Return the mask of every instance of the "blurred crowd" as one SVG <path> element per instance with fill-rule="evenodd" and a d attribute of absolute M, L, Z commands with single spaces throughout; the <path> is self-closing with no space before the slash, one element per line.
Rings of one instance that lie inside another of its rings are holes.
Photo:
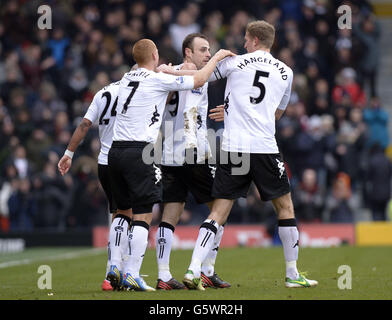
<path fill-rule="evenodd" d="M 106 224 L 108 220 L 106 199 L 97 178 L 97 157 L 100 146 L 97 126 L 92 128 L 76 153 L 70 173 L 61 178 L 57 170 L 57 162 L 64 152 L 73 131 L 85 113 L 95 93 L 110 82 L 119 80 L 134 64 L 131 53 L 132 45 L 141 38 L 149 38 L 157 43 L 162 63 L 181 63 L 181 42 L 190 32 L 203 32 L 209 39 L 212 53 L 223 47 L 239 54 L 244 53 L 244 31 L 248 22 L 255 19 L 264 19 L 276 27 L 277 35 L 272 54 L 292 68 L 295 74 L 291 99 L 284 116 L 277 124 L 276 136 L 291 180 L 292 192 L 297 218 L 306 222 L 352 222 L 361 208 L 369 208 L 373 220 L 386 220 L 386 207 L 391 195 L 392 166 L 389 156 L 388 113 L 383 109 L 378 94 L 377 73 L 380 67 L 380 27 L 368 1 L 289 0 L 285 1 L 261 0 L 201 0 L 188 2 L 177 0 L 109 0 L 105 1 L 61 0 L 44 1 L 3 0 L 0 6 L 0 231 L 48 228 L 60 230 Z M 267 222 L 274 216 L 271 204 L 262 202 L 253 185 L 247 198 L 236 201 L 228 222 L 241 223 Z M 206 207 L 198 205 L 190 198 L 180 224 L 200 223 L 208 212 Z M 338 29 L 337 24 L 337 6 L 347 3 L 352 9 L 352 29 Z M 218 81 L 209 85 L 210 108 L 223 103 L 225 81 Z M 39 29 L 37 7 L 43 4 L 51 6 L 52 29 Z M 219 129 L 223 124 L 208 122 L 210 128 Z M 158 205 L 155 216 L 157 220 L 160 212 Z"/>

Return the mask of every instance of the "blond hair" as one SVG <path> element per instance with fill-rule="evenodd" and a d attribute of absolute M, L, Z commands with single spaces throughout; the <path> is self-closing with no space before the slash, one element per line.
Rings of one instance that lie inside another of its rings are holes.
<path fill-rule="evenodd" d="M 133 58 L 138 65 L 142 65 L 147 63 L 151 61 L 152 57 L 152 54 L 157 48 L 155 44 L 152 40 L 148 39 L 142 39 L 138 41 L 137 41 L 133 47 L 132 52 L 132 54 Z"/>
<path fill-rule="evenodd" d="M 263 20 L 257 20 L 259 21 L 254 21 L 249 23 L 247 26 L 246 31 L 251 37 L 255 37 L 258 38 L 261 45 L 266 48 L 269 49 L 271 48 L 274 42 L 275 36 L 275 30 L 274 26 L 267 22 Z"/>

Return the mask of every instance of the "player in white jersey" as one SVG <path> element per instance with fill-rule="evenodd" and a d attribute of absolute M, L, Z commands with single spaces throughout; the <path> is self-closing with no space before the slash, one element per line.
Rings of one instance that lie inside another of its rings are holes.
<path fill-rule="evenodd" d="M 208 82 L 201 87 L 193 90 L 174 92 L 164 113 L 161 132 L 163 137 L 162 169 L 162 201 L 164 205 L 163 214 L 156 235 L 156 247 L 158 270 L 158 278 L 156 288 L 164 290 L 185 289 L 184 285 L 172 277 L 169 265 L 171 251 L 175 228 L 183 211 L 188 192 L 191 192 L 198 203 L 206 203 L 211 210 L 213 198 L 211 197 L 214 174 L 217 167 L 206 162 L 211 154 L 207 138 Z M 183 48 L 184 64 L 175 67 L 179 69 L 190 65 L 199 70 L 206 65 L 211 57 L 209 43 L 206 37 L 199 33 L 191 33 L 183 41 Z M 209 255 L 202 265 L 202 275 L 205 287 L 222 288 L 230 287 L 230 284 L 220 279 L 214 271 L 214 266 L 221 239 L 223 234 L 224 226 L 221 226 Z M 185 157 L 185 150 L 191 150 L 191 157 Z M 196 149 L 196 159 L 194 158 L 193 149 Z"/>
<path fill-rule="evenodd" d="M 101 147 L 98 157 L 98 177 L 105 193 L 109 204 L 109 211 L 112 215 L 112 222 L 110 227 L 108 243 L 108 261 L 105 279 L 102 285 L 103 290 L 121 289 L 121 282 L 109 281 L 110 278 L 117 279 L 113 274 L 117 270 L 111 270 L 110 265 L 119 265 L 119 276 L 122 271 L 122 266 L 124 258 L 126 258 L 128 250 L 128 229 L 132 216 L 132 212 L 117 214 L 117 206 L 112 193 L 108 169 L 108 153 L 112 143 L 114 122 L 116 115 L 116 108 L 118 100 L 118 94 L 120 81 L 109 84 L 101 89 L 95 95 L 84 117 L 72 136 L 64 155 L 60 160 L 58 164 L 59 171 L 63 176 L 70 169 L 73 155 L 79 144 L 85 137 L 89 129 L 94 123 L 98 124 Z"/>
<path fill-rule="evenodd" d="M 247 25 L 244 46 L 248 53 L 223 60 L 217 67 L 217 72 L 212 76 L 217 79 L 227 77 L 224 106 L 225 110 L 224 129 L 222 147 L 223 151 L 228 153 L 228 163 L 219 162 L 214 181 L 213 191 L 212 195 L 216 198 L 211 213 L 200 229 L 190 265 L 184 279 L 192 287 L 199 288 L 201 268 L 201 263 L 205 258 L 213 244 L 215 230 L 226 221 L 235 199 L 246 196 L 252 180 L 258 189 L 262 200 L 266 201 L 271 200 L 278 216 L 278 232 L 283 245 L 286 267 L 286 274 L 285 283 L 286 287 L 308 287 L 318 285 L 317 281 L 307 279 L 297 271 L 297 267 L 299 236 L 290 191 L 289 181 L 275 139 L 275 121 L 281 117 L 289 101 L 293 76 L 292 70 L 282 62 L 274 58 L 270 53 L 275 37 L 275 28 L 265 21 L 255 21 Z M 242 153 L 242 160 L 248 163 L 246 172 L 240 172 L 234 173 L 238 166 L 233 163 L 234 155 Z"/>
<path fill-rule="evenodd" d="M 132 54 L 139 68 L 124 75 L 120 82 L 119 94 L 116 119 L 113 130 L 113 142 L 108 155 L 109 172 L 112 179 L 113 191 L 119 213 L 129 213 L 132 209 L 133 219 L 130 230 L 129 241 L 130 252 L 124 268 L 126 273 L 123 284 L 130 289 L 146 291 L 154 291 L 155 289 L 147 285 L 139 273 L 148 241 L 148 232 L 152 217 L 152 208 L 154 204 L 161 201 L 161 173 L 159 168 L 151 159 L 152 147 L 157 140 L 167 97 L 170 91 L 188 90 L 202 86 L 208 80 L 218 61 L 229 55 L 234 55 L 230 51 L 224 50 L 219 51 L 208 63 L 203 69 L 198 71 L 194 76 L 183 76 L 179 77 L 155 72 L 158 65 L 159 57 L 158 51 L 153 41 L 146 39 L 141 39 L 134 45 Z"/>

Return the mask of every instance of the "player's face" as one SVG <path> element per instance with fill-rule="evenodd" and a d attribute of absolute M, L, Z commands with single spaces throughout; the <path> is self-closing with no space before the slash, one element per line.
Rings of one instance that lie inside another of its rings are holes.
<path fill-rule="evenodd" d="M 193 41 L 193 52 L 191 52 L 190 57 L 191 62 L 192 62 L 196 65 L 197 69 L 201 69 L 207 64 L 211 57 L 209 42 L 206 40 L 202 38 L 195 38 Z"/>
<path fill-rule="evenodd" d="M 255 38 L 250 36 L 248 33 L 249 32 L 246 32 L 245 37 L 245 42 L 244 47 L 247 51 L 249 53 L 254 52 L 256 50 L 255 46 L 256 46 L 255 42 Z"/>

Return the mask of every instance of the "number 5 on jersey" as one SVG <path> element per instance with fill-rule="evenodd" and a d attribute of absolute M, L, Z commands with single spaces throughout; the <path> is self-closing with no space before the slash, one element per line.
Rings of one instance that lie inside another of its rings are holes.
<path fill-rule="evenodd" d="M 266 91 L 264 84 L 261 82 L 260 81 L 260 77 L 263 77 L 268 78 L 270 73 L 258 70 L 257 70 L 255 74 L 255 77 L 253 82 L 253 86 L 257 87 L 260 89 L 260 93 L 258 97 L 250 97 L 250 102 L 253 104 L 257 104 L 261 102 L 264 98 Z"/>

